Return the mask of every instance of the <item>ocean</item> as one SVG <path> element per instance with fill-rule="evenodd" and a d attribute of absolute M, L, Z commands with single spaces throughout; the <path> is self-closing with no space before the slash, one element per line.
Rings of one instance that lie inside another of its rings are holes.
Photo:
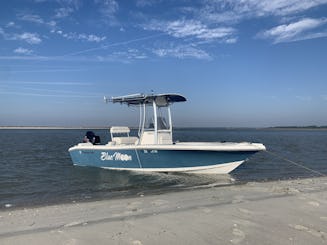
<path fill-rule="evenodd" d="M 294 130 L 288 129 L 232 129 L 210 128 L 187 128 L 174 130 L 174 140 L 185 141 L 232 141 L 239 142 L 246 141 L 263 143 L 267 148 L 268 152 L 259 152 L 229 175 L 206 175 L 186 174 L 146 173 L 106 170 L 97 168 L 73 166 L 67 149 L 81 141 L 87 130 L 57 129 L 0 129 L 0 209 L 11 208 L 17 208 L 53 204 L 126 197 L 136 195 L 147 195 L 196 188 L 208 188 L 212 186 L 241 184 L 251 181 L 265 181 L 314 177 L 318 175 L 283 159 L 286 159 L 327 175 L 327 130 L 311 129 Z M 110 138 L 108 130 L 93 130 L 100 137 L 102 142 L 108 142 Z"/>

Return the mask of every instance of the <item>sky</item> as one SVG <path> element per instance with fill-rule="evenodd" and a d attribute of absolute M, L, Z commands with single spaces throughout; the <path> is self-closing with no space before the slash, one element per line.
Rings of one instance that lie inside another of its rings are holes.
<path fill-rule="evenodd" d="M 103 103 L 103 97 L 140 93 L 179 93 L 187 97 L 187 102 L 174 104 L 172 110 L 174 126 L 183 127 L 205 126 L 210 127 L 260 127 L 290 125 L 300 126 L 309 125 L 327 125 L 327 0 L 179 0 L 131 0 L 127 1 L 109 0 L 12 0 L 0 2 L 0 126 L 84 126 L 137 125 L 138 108 Z"/>

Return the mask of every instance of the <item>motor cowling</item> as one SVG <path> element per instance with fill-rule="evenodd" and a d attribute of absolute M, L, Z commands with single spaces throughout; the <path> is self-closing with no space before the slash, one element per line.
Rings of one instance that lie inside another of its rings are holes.
<path fill-rule="evenodd" d="M 87 142 L 94 144 L 100 144 L 100 137 L 96 135 L 95 134 L 93 131 L 87 131 L 84 137 L 83 142 L 84 143 L 89 143 Z"/>

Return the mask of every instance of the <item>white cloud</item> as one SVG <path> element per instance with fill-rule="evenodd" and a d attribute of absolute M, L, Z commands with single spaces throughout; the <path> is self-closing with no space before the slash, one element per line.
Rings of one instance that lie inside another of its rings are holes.
<path fill-rule="evenodd" d="M 110 20 L 114 21 L 115 20 L 115 16 L 114 16 L 119 9 L 119 5 L 117 1 L 113 0 L 95 0 L 95 3 L 98 4 L 99 4 L 99 10 L 104 16 Z"/>
<path fill-rule="evenodd" d="M 230 38 L 225 40 L 225 43 L 230 44 L 236 43 L 238 39 L 235 37 L 234 38 Z"/>
<path fill-rule="evenodd" d="M 97 61 L 104 62 L 116 62 L 129 63 L 134 60 L 140 60 L 148 58 L 147 54 L 139 50 L 134 48 L 132 48 L 122 51 L 116 51 L 108 55 L 104 56 L 98 55 L 100 56 L 96 56 Z"/>
<path fill-rule="evenodd" d="M 16 26 L 15 22 L 11 21 L 9 22 L 8 22 L 6 26 L 7 28 L 10 27 L 15 27 Z"/>
<path fill-rule="evenodd" d="M 29 55 L 33 53 L 33 50 L 27 49 L 20 47 L 16 48 L 13 52 L 19 54 Z"/>
<path fill-rule="evenodd" d="M 119 7 L 118 3 L 114 0 L 104 0 L 103 3 L 103 7 L 105 7 L 101 10 L 103 10 L 105 14 L 106 13 L 110 15 L 118 11 Z"/>
<path fill-rule="evenodd" d="M 137 43 L 152 39 L 157 38 L 164 35 L 165 34 L 154 34 L 156 35 L 151 35 L 133 39 L 128 40 L 114 43 L 103 45 L 102 45 L 98 47 L 90 48 L 82 50 L 76 52 L 68 53 L 62 56 L 65 57 L 74 56 L 92 52 L 96 51 L 101 50 L 107 49 L 111 47 L 126 46 L 133 43 Z"/>
<path fill-rule="evenodd" d="M 59 4 L 64 5 L 68 5 L 74 7 L 76 9 L 78 9 L 81 5 L 83 1 L 84 0 L 56 0 Z"/>
<path fill-rule="evenodd" d="M 51 27 L 56 27 L 57 24 L 56 21 L 52 21 L 54 20 L 47 22 L 47 26 L 48 25 Z"/>
<path fill-rule="evenodd" d="M 213 27 L 211 28 L 197 20 L 178 20 L 174 21 L 153 21 L 149 24 L 145 25 L 144 28 L 148 30 L 153 30 L 162 31 L 170 35 L 178 38 L 189 37 L 195 37 L 199 39 L 204 40 L 210 41 L 223 38 L 232 37 L 236 31 L 231 27 Z"/>
<path fill-rule="evenodd" d="M 307 95 L 308 96 L 304 96 L 303 95 L 299 96 L 295 96 L 295 98 L 301 101 L 308 102 L 312 100 L 312 97 Z"/>
<path fill-rule="evenodd" d="M 230 0 L 208 0 L 204 1 L 202 6 L 196 8 L 192 7 L 185 8 L 184 10 L 192 14 L 197 18 L 215 23 L 224 23 L 229 24 L 241 21 L 241 20 L 267 16 L 285 16 L 297 14 L 312 8 L 325 4 L 327 4 L 327 0 L 244 0 L 240 1 Z"/>
<path fill-rule="evenodd" d="M 97 36 L 93 34 L 88 35 L 82 34 L 80 34 L 79 37 L 79 39 L 83 39 L 89 42 L 100 42 L 105 40 L 106 38 L 105 36 L 99 37 L 101 36 Z"/>
<path fill-rule="evenodd" d="M 56 1 L 60 6 L 60 8 L 56 8 L 54 11 L 55 13 L 54 18 L 58 19 L 62 19 L 70 15 L 80 8 L 83 3 L 82 1 L 78 0 L 56 0 Z"/>
<path fill-rule="evenodd" d="M 104 36 L 98 36 L 94 34 L 88 34 L 80 33 L 82 34 L 75 33 L 69 32 L 71 33 L 64 33 L 63 31 L 59 30 L 55 32 L 67 39 L 72 40 L 80 40 L 90 42 L 101 42 L 105 40 L 107 38 Z"/>
<path fill-rule="evenodd" d="M 258 15 L 265 15 L 269 14 L 276 15 L 284 15 L 295 14 L 309 9 L 327 3 L 327 0 L 260 0 L 247 0 L 249 1 L 244 1 L 247 2 L 252 7 L 257 6 L 257 10 L 256 11 Z"/>
<path fill-rule="evenodd" d="M 30 44 L 38 44 L 42 42 L 42 41 L 38 34 L 34 33 L 25 32 L 21 34 L 14 34 L 12 39 L 15 40 L 20 40 L 25 41 Z"/>
<path fill-rule="evenodd" d="M 18 17 L 19 21 L 20 20 L 36 23 L 40 24 L 44 24 L 45 22 L 39 15 L 33 14 L 19 14 Z"/>
<path fill-rule="evenodd" d="M 145 17 L 140 17 L 145 23 L 142 27 L 146 30 L 160 31 L 176 38 L 184 38 L 184 40 L 195 38 L 202 42 L 210 42 L 217 41 L 221 43 L 233 44 L 238 41 L 238 33 L 236 24 L 247 20 L 271 17 L 278 17 L 280 23 L 286 23 L 298 18 L 299 13 L 304 16 L 303 12 L 315 7 L 322 5 L 327 4 L 327 0 L 243 0 L 239 1 L 231 0 L 201 0 L 194 4 L 185 4 L 181 7 L 177 7 L 173 11 L 179 14 L 180 18 L 173 20 L 154 20 L 150 21 Z M 305 18 L 303 22 L 286 25 L 280 25 L 276 30 L 272 29 L 258 35 L 262 38 L 268 39 L 269 38 L 273 39 L 275 43 L 323 37 L 327 35 L 327 30 L 318 32 L 309 33 L 310 30 L 314 30 L 314 19 Z M 141 7 L 147 7 L 152 5 L 157 0 L 140 0 L 135 3 Z M 282 29 L 285 28 L 284 34 L 273 34 L 278 28 Z M 307 23 L 308 27 L 303 26 L 298 27 L 295 25 L 306 25 L 306 21 L 310 22 L 310 19 L 312 23 Z"/>
<path fill-rule="evenodd" d="M 193 58 L 207 60 L 211 60 L 211 56 L 205 51 L 197 48 L 196 47 L 181 45 L 181 46 L 166 48 L 153 49 L 153 53 L 160 57 L 173 57 L 181 59 L 189 58 Z"/>
<path fill-rule="evenodd" d="M 303 19 L 289 24 L 283 24 L 262 32 L 258 34 L 258 38 L 268 39 L 272 39 L 274 43 L 288 42 L 307 39 L 314 38 L 322 37 L 327 35 L 327 33 L 325 32 L 307 33 L 314 29 L 327 23 L 327 19 L 325 18 L 318 19 L 308 18 Z"/>
<path fill-rule="evenodd" d="M 27 14 L 22 13 L 18 14 L 18 19 L 21 20 L 29 22 L 38 24 L 40 25 L 44 25 L 52 28 L 56 26 L 57 23 L 56 22 L 52 20 L 50 21 L 46 21 L 38 15 L 34 14 Z"/>
<path fill-rule="evenodd" d="M 137 0 L 136 2 L 136 6 L 141 8 L 146 7 L 152 6 L 162 1 L 163 0 Z"/>
<path fill-rule="evenodd" d="M 55 10 L 55 18 L 60 18 L 58 19 L 64 18 L 68 16 L 75 11 L 74 10 L 74 9 L 70 7 L 61 7 L 63 8 L 59 8 Z"/>
<path fill-rule="evenodd" d="M 21 34 L 13 33 L 15 34 L 7 33 L 0 27 L 0 35 L 2 35 L 5 40 L 17 40 L 24 41 L 30 44 L 38 44 L 42 42 L 42 40 L 37 33 L 33 33 L 25 32 Z"/>

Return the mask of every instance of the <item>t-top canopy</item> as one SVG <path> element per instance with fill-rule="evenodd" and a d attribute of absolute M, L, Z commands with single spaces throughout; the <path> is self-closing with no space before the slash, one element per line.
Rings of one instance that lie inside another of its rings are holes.
<path fill-rule="evenodd" d="M 186 98 L 184 96 L 177 94 L 133 94 L 131 95 L 121 96 L 117 97 L 113 97 L 109 99 L 104 98 L 106 102 L 119 103 L 124 103 L 128 105 L 151 104 L 152 104 L 154 100 L 157 106 L 166 106 L 172 103 L 179 102 L 185 102 Z"/>

